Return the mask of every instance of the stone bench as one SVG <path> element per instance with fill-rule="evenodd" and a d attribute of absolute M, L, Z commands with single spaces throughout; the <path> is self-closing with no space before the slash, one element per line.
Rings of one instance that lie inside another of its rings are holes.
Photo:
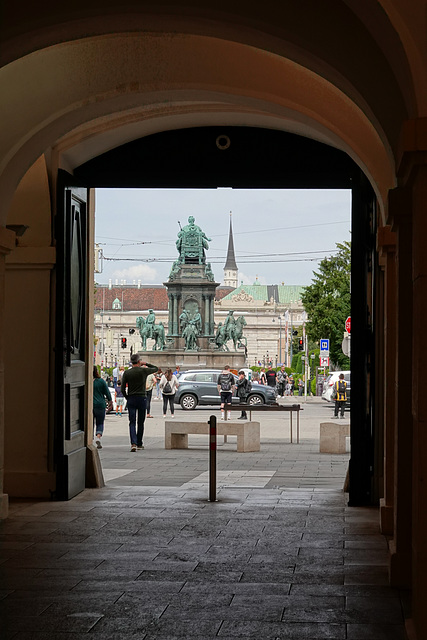
<path fill-rule="evenodd" d="M 346 454 L 346 437 L 350 436 L 350 424 L 337 421 L 335 422 L 325 422 L 320 424 L 320 453 Z"/>
<path fill-rule="evenodd" d="M 260 451 L 260 423 L 253 421 L 238 423 L 230 421 L 224 422 L 217 422 L 217 434 L 226 437 L 230 435 L 237 435 L 237 452 L 255 452 Z M 188 434 L 207 435 L 207 444 L 209 444 L 209 426 L 208 422 L 188 422 L 173 420 L 167 420 L 165 423 L 165 449 L 184 449 L 188 448 Z"/>

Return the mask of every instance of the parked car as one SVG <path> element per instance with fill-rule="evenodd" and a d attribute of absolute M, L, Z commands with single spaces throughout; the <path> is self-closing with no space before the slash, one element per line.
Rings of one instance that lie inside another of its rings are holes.
<path fill-rule="evenodd" d="M 340 374 L 344 374 L 344 379 L 347 384 L 347 406 L 351 405 L 350 404 L 351 384 L 351 371 L 335 371 L 330 373 L 324 382 L 323 385 L 322 399 L 328 402 L 334 402 L 332 396 L 334 384 L 338 381 Z"/>
<path fill-rule="evenodd" d="M 220 397 L 217 386 L 217 379 L 222 370 L 191 370 L 181 373 L 178 378 L 179 386 L 175 396 L 175 403 L 180 405 L 185 410 L 193 410 L 199 405 L 220 405 Z M 274 388 L 262 385 L 252 382 L 252 387 L 248 397 L 248 403 L 253 405 L 258 404 L 273 404 L 276 400 L 276 393 Z M 239 398 L 233 395 L 232 399 L 232 403 L 239 403 Z M 237 381 L 239 376 L 234 376 Z"/>

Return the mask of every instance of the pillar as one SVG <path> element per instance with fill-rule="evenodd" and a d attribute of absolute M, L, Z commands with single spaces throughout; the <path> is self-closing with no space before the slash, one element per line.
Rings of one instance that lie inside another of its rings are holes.
<path fill-rule="evenodd" d="M 411 586 L 412 493 L 412 479 L 410 470 L 412 466 L 412 414 L 411 407 L 412 385 L 412 326 L 411 321 L 412 299 L 412 267 L 411 263 L 412 241 L 411 191 L 397 188 L 389 194 L 389 213 L 393 223 L 392 227 L 396 234 L 396 280 L 397 284 L 396 301 L 396 375 L 394 391 L 395 401 L 394 456 L 394 506 L 393 539 L 390 543 L 390 579 L 392 585 L 407 588 Z"/>
<path fill-rule="evenodd" d="M 396 389 L 396 333 L 397 329 L 396 322 L 396 234 L 392 232 L 390 226 L 379 228 L 377 236 L 377 245 L 380 262 L 384 270 L 384 319 L 383 328 L 384 332 L 382 398 L 384 429 L 384 494 L 380 502 L 380 525 L 382 533 L 386 535 L 393 535 L 394 509 L 394 444 Z"/>
<path fill-rule="evenodd" d="M 5 332 L 4 328 L 5 300 L 5 258 L 15 246 L 15 233 L 3 227 L 0 227 L 0 519 L 6 518 L 8 514 L 8 496 L 4 492 L 4 472 L 5 430 L 4 407 L 4 378 L 5 370 L 4 363 L 5 359 L 4 354 L 4 348 Z"/>
<path fill-rule="evenodd" d="M 210 331 L 210 297 L 209 295 L 205 295 L 204 297 L 203 295 L 204 305 L 204 324 L 205 326 L 204 331 L 205 335 L 209 335 Z"/>

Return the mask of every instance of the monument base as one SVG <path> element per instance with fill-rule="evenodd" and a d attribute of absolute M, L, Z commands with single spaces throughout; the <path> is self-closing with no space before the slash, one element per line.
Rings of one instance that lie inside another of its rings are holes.
<path fill-rule="evenodd" d="M 246 366 L 246 362 L 244 353 L 235 351 L 215 351 L 209 350 L 189 351 L 175 350 L 169 349 L 162 351 L 137 351 L 141 359 L 155 365 L 163 370 L 170 368 L 175 370 L 178 365 L 182 371 L 192 369 L 223 369 L 225 365 L 229 365 L 231 369 L 238 370 Z"/>

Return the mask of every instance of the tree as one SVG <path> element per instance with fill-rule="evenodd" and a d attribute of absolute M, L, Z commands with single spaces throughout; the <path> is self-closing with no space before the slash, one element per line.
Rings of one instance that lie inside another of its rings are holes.
<path fill-rule="evenodd" d="M 350 316 L 351 306 L 350 281 L 351 267 L 351 243 L 346 241 L 336 245 L 338 249 L 337 255 L 325 258 L 320 263 L 318 272 L 313 272 L 312 284 L 306 287 L 302 295 L 302 301 L 309 319 L 306 326 L 306 330 L 311 339 L 318 341 L 323 338 L 330 338 L 330 360 L 341 369 L 349 369 L 350 363 L 349 358 L 342 353 L 342 343 L 346 317 Z"/>

